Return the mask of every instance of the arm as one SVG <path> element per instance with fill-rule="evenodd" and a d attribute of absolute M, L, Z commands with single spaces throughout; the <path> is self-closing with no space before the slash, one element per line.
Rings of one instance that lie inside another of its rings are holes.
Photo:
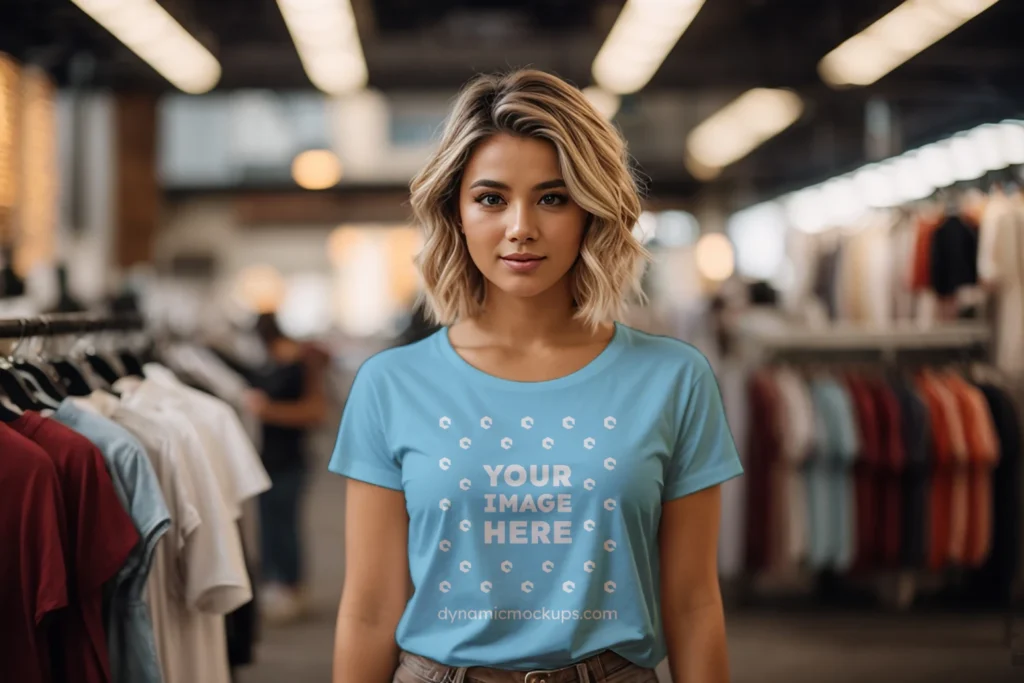
<path fill-rule="evenodd" d="M 409 596 L 409 578 L 407 548 L 408 522 L 403 493 L 350 479 L 347 483 L 346 507 L 345 578 L 337 621 L 334 652 L 333 683 L 391 683 L 398 662 L 398 649 L 395 639 L 395 632 Z"/>
<path fill-rule="evenodd" d="M 728 683 L 729 675 L 724 612 L 718 580 L 717 561 L 717 544 L 720 521 L 720 486 L 714 486 L 666 503 L 663 508 L 659 532 L 662 613 L 673 682 L 678 683 Z"/>

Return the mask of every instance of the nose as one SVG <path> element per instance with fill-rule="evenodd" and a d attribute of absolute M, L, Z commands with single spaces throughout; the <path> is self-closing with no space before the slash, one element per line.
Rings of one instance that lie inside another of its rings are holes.
<path fill-rule="evenodd" d="M 536 240 L 537 236 L 537 227 L 535 217 L 533 212 L 533 208 L 529 202 L 522 202 L 514 206 L 513 210 L 509 212 L 511 220 L 506 230 L 506 238 L 511 242 L 516 243 Z"/>

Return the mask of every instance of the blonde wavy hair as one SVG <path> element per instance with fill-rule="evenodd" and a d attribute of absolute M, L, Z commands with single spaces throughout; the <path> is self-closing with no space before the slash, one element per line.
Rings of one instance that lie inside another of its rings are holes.
<path fill-rule="evenodd" d="M 425 246 L 415 260 L 423 280 L 427 315 L 437 324 L 450 325 L 457 320 L 475 317 L 482 309 L 486 281 L 472 261 L 459 226 L 459 189 L 466 164 L 479 142 L 500 133 L 545 139 L 555 146 L 560 168 L 571 198 L 589 214 L 579 256 L 571 273 L 576 318 L 593 327 L 620 318 L 631 296 L 643 300 L 640 278 L 649 255 L 632 233 L 642 211 L 636 180 L 632 173 L 624 141 L 615 128 L 591 105 L 582 92 L 559 78 L 537 70 L 520 70 L 502 75 L 482 75 L 469 82 L 460 93 L 445 126 L 439 146 L 410 185 L 413 213 L 425 232 Z"/>

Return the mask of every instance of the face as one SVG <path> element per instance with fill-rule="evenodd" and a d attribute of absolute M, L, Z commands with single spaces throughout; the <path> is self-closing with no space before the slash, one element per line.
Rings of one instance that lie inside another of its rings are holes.
<path fill-rule="evenodd" d="M 471 258 L 491 286 L 509 295 L 525 298 L 540 296 L 555 287 L 567 287 L 568 275 L 578 256 L 587 218 L 586 212 L 571 199 L 560 170 L 554 145 L 544 140 L 498 134 L 481 143 L 470 158 L 463 175 L 459 197 L 461 224 Z"/>

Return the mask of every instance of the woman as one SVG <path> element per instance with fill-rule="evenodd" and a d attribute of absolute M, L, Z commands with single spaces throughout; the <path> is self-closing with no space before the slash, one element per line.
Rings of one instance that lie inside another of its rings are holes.
<path fill-rule="evenodd" d="M 300 617 L 305 609 L 302 564 L 301 506 L 307 477 L 306 433 L 325 419 L 327 405 L 324 378 L 324 358 L 312 348 L 286 336 L 280 329 L 273 314 L 264 314 L 257 320 L 256 331 L 267 351 L 267 363 L 249 377 L 254 389 L 249 398 L 248 407 L 262 423 L 262 461 L 272 480 L 272 489 L 261 495 L 259 503 L 262 576 L 266 584 L 259 596 L 263 613 L 271 622 L 286 622 Z"/>
<path fill-rule="evenodd" d="M 577 89 L 537 70 L 474 79 L 457 99 L 437 151 L 412 184 L 412 205 L 427 238 L 419 262 L 431 314 L 445 327 L 419 343 L 382 352 L 363 364 L 352 387 L 330 468 L 347 478 L 346 578 L 337 621 L 334 683 L 402 681 L 655 681 L 654 666 L 667 655 L 676 682 L 717 683 L 728 680 L 724 617 L 716 569 L 720 483 L 742 473 L 713 373 L 700 352 L 678 340 L 648 335 L 614 322 L 637 283 L 644 250 L 631 233 L 641 209 L 622 140 Z"/>

